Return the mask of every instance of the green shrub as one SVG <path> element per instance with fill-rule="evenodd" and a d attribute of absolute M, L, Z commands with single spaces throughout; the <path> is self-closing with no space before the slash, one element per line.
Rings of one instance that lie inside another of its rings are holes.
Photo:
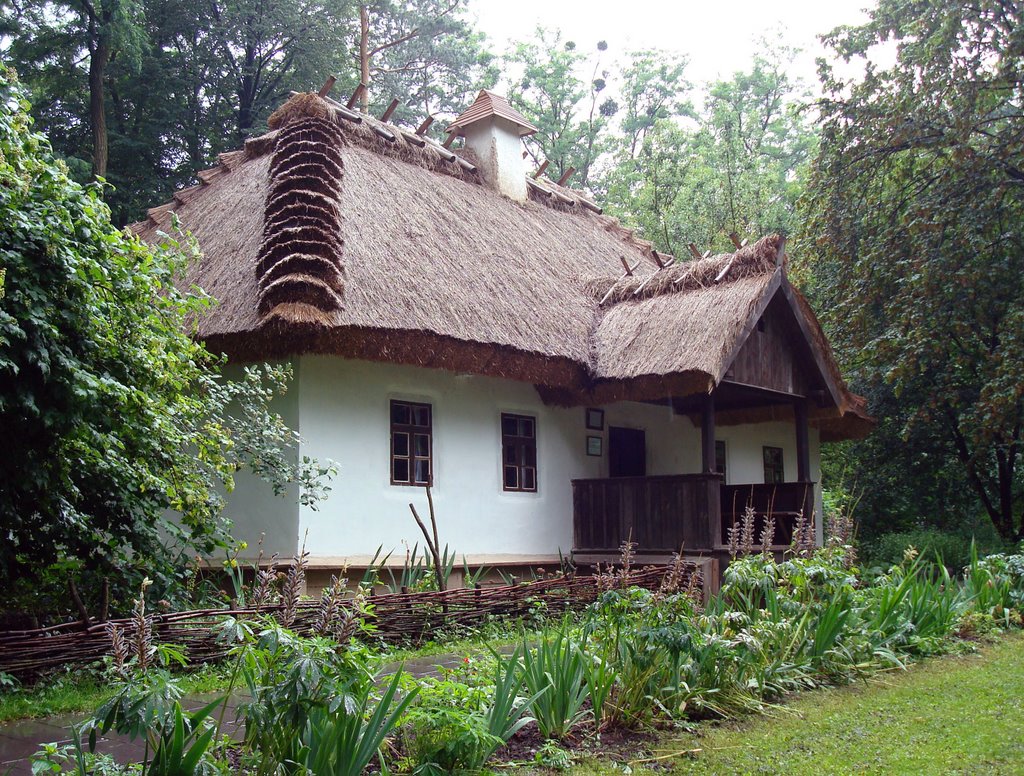
<path fill-rule="evenodd" d="M 972 542 L 975 538 L 968 534 L 953 533 L 932 528 L 919 529 L 882 534 L 868 541 L 863 542 L 861 548 L 863 559 L 862 565 L 866 568 L 876 567 L 883 570 L 902 562 L 905 553 L 909 547 L 915 548 L 920 556 L 930 560 L 938 558 L 952 571 L 958 571 L 970 563 Z M 988 531 L 977 537 L 979 552 L 983 555 L 1003 549 L 1002 542 Z"/>
<path fill-rule="evenodd" d="M 532 699 L 530 709 L 544 738 L 563 739 L 584 717 L 583 705 L 588 695 L 585 683 L 584 655 L 567 619 L 559 627 L 542 634 L 536 648 L 530 649 L 524 639 L 522 657 L 521 679 Z"/>

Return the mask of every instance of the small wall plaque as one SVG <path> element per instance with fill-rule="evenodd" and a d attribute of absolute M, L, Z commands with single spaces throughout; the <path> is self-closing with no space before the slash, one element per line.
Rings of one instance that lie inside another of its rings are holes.
<path fill-rule="evenodd" d="M 587 447 L 586 451 L 588 456 L 600 457 L 603 453 L 603 438 L 600 436 L 587 436 Z"/>
<path fill-rule="evenodd" d="M 604 410 L 596 408 L 586 408 L 586 428 L 590 430 L 604 430 Z"/>

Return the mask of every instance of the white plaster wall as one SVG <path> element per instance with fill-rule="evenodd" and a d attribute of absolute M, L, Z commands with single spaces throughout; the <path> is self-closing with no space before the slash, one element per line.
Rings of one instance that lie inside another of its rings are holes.
<path fill-rule="evenodd" d="M 545 408 L 531 384 L 380 363 L 349 361 L 330 357 L 308 356 L 302 358 L 301 404 L 303 453 L 335 460 L 341 469 L 329 499 L 316 511 L 302 507 L 300 525 L 314 556 L 372 555 L 379 546 L 401 553 L 403 540 L 411 544 L 423 541 L 407 505 L 412 501 L 426 520 L 426 500 L 423 488 L 390 484 L 390 400 L 395 399 L 426 402 L 432 404 L 434 485 L 432 489 L 441 540 L 460 554 L 550 554 L 571 549 L 571 478 L 600 475 L 597 459 L 584 456 L 583 411 Z M 537 417 L 538 492 L 512 493 L 501 490 L 500 412 L 524 413 Z"/>
<path fill-rule="evenodd" d="M 263 534 L 263 547 L 266 557 L 278 552 L 282 558 L 290 558 L 296 553 L 299 528 L 298 485 L 289 486 L 284 494 L 277 496 L 270 485 L 246 469 L 235 475 L 235 488 L 226 498 L 225 514 L 232 522 L 232 536 L 237 541 L 245 541 L 249 545 L 242 557 L 256 557 L 258 541 Z M 300 428 L 298 364 L 294 364 L 292 380 L 286 395 L 275 398 L 271 405 L 292 429 Z M 244 366 L 232 364 L 226 367 L 225 374 L 229 379 L 241 379 Z M 300 452 L 297 448 L 289 451 L 290 461 L 295 462 Z"/>
<path fill-rule="evenodd" d="M 434 497 L 442 542 L 461 555 L 550 555 L 571 550 L 572 526 L 571 479 L 608 476 L 607 433 L 608 426 L 640 427 L 646 431 L 648 474 L 698 473 L 701 465 L 700 431 L 687 417 L 675 415 L 668 407 L 626 402 L 605 407 L 605 430 L 600 432 L 585 429 L 584 408 L 546 408 L 531 384 L 382 363 L 352 361 L 326 356 L 303 356 L 299 365 L 298 415 L 303 442 L 301 454 L 336 460 L 340 469 L 329 498 L 316 510 L 300 507 L 298 533 L 314 557 L 371 556 L 380 546 L 401 556 L 404 542 L 423 544 L 408 507 L 411 500 L 425 519 L 428 512 L 423 488 L 390 485 L 390 399 L 430 402 L 433 411 Z M 726 442 L 729 483 L 763 482 L 762 445 L 783 447 L 787 480 L 796 476 L 796 445 L 792 426 L 783 422 L 718 427 L 716 437 Z M 507 493 L 501 489 L 500 414 L 505 411 L 537 417 L 539 482 L 537 493 Z M 601 435 L 605 454 L 598 458 L 585 455 L 587 435 Z M 818 434 L 812 429 L 810 442 L 812 477 L 819 479 Z"/>
<path fill-rule="evenodd" d="M 480 121 L 466 127 L 465 146 L 472 150 L 476 156 L 486 181 L 494 188 L 504 195 L 516 201 L 523 202 L 527 199 L 528 193 L 526 178 L 526 163 L 522 156 L 524 149 L 518 126 L 513 123 L 498 116 L 491 121 Z"/>

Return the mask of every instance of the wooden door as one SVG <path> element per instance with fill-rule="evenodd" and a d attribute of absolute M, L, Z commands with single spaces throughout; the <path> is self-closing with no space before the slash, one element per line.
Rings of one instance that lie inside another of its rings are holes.
<path fill-rule="evenodd" d="M 614 427 L 609 427 L 609 476 L 614 477 L 638 477 L 646 476 L 646 443 L 645 430 Z"/>

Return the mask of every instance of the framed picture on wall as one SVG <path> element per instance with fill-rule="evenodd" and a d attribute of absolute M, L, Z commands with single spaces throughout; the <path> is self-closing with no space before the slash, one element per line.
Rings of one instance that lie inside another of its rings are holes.
<path fill-rule="evenodd" d="M 604 410 L 596 408 L 586 408 L 586 428 L 590 430 L 604 430 Z"/>
<path fill-rule="evenodd" d="M 600 436 L 589 435 L 587 439 L 586 451 L 588 456 L 600 457 L 603 453 L 603 438 Z"/>

